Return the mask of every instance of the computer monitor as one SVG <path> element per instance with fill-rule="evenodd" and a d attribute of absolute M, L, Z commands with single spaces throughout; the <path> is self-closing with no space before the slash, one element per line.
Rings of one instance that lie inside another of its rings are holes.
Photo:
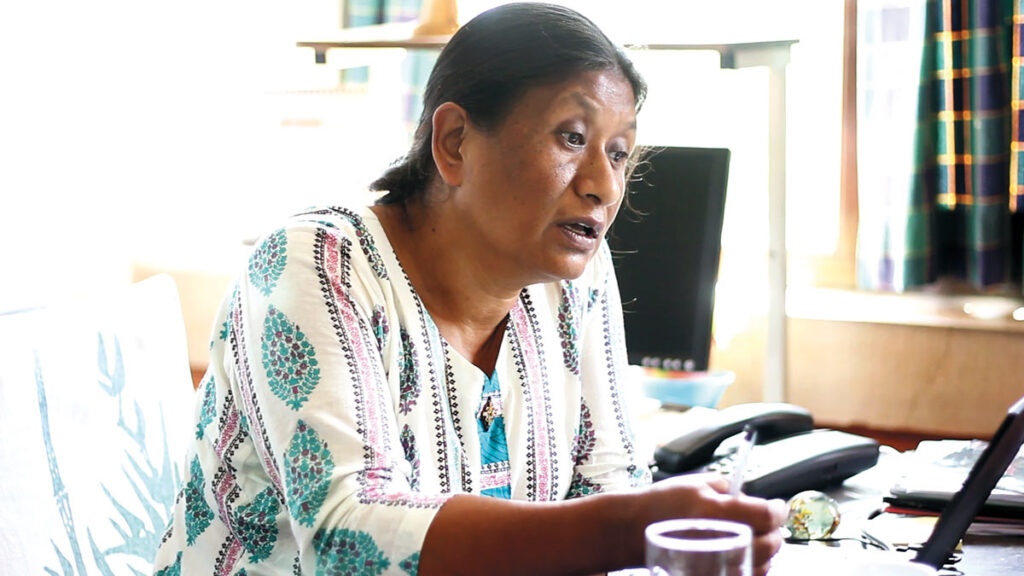
<path fill-rule="evenodd" d="M 707 371 L 710 354 L 715 285 L 718 273 L 730 153 L 729 149 L 682 147 L 656 148 L 637 169 L 630 187 L 629 203 L 634 211 L 624 205 L 608 235 L 623 305 L 627 349 L 630 363 L 676 370 Z"/>

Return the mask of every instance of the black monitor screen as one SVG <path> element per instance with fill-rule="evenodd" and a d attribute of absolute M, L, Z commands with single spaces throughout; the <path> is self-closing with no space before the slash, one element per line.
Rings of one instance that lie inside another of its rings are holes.
<path fill-rule="evenodd" d="M 659 149 L 637 168 L 628 201 L 633 210 L 623 206 L 607 238 L 612 251 L 623 305 L 627 349 L 630 363 L 669 369 L 697 371 L 707 370 L 710 355 L 714 291 L 718 271 L 730 153 L 728 149 L 669 147 Z"/>

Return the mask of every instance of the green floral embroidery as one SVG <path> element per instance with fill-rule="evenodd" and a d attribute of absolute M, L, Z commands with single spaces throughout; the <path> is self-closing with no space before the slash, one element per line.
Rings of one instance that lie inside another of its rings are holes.
<path fill-rule="evenodd" d="M 631 465 L 627 470 L 630 478 L 630 487 L 635 488 L 646 486 L 652 482 L 650 470 L 644 467 L 639 467 L 635 465 Z"/>
<path fill-rule="evenodd" d="M 399 567 L 410 576 L 416 576 L 418 573 L 419 552 L 416 552 L 400 562 Z"/>
<path fill-rule="evenodd" d="M 579 360 L 577 348 L 577 320 L 575 311 L 578 307 L 578 294 L 571 282 L 564 282 L 562 286 L 562 297 L 558 312 L 558 328 L 565 366 L 574 374 L 579 374 Z"/>
<path fill-rule="evenodd" d="M 410 487 L 414 490 L 418 490 L 419 486 L 419 481 L 420 461 L 416 444 L 416 440 L 411 428 L 407 424 L 403 427 L 400 438 L 405 458 L 410 464 L 412 468 L 410 480 Z"/>
<path fill-rule="evenodd" d="M 322 441 L 317 433 L 303 421 L 299 419 L 296 431 L 292 438 L 287 451 L 287 467 L 285 473 L 288 506 L 292 516 L 302 525 L 312 528 L 316 516 L 326 498 L 334 463 L 326 442 Z"/>
<path fill-rule="evenodd" d="M 568 499 L 576 498 L 599 493 L 601 492 L 601 487 L 590 479 L 584 476 L 577 471 L 574 475 L 566 497 Z"/>
<path fill-rule="evenodd" d="M 409 414 L 416 403 L 420 392 L 420 387 L 418 377 L 418 365 L 413 342 L 405 328 L 400 328 L 400 335 L 402 353 L 400 371 L 400 387 L 399 410 L 404 414 Z"/>
<path fill-rule="evenodd" d="M 378 351 L 383 351 L 390 329 L 384 310 L 383 306 L 375 306 L 371 318 L 371 326 L 378 345 Z"/>
<path fill-rule="evenodd" d="M 239 506 L 234 512 L 234 524 L 236 535 L 249 553 L 251 562 L 259 562 L 269 557 L 277 540 L 278 534 L 276 518 L 280 510 L 280 504 L 273 489 L 269 487 L 257 495 L 250 504 Z"/>
<path fill-rule="evenodd" d="M 314 349 L 298 326 L 290 321 L 282 312 L 273 306 L 269 306 L 264 322 L 264 330 L 262 340 L 262 361 L 271 391 L 294 410 L 298 410 L 306 401 L 319 382 L 320 374 Z"/>
<path fill-rule="evenodd" d="M 590 458 L 596 445 L 596 435 L 591 413 L 587 404 L 581 404 L 580 423 L 579 428 L 573 442 L 573 453 L 575 462 L 578 464 L 585 462 Z"/>
<path fill-rule="evenodd" d="M 389 568 L 390 562 L 369 534 L 345 529 L 338 529 L 327 531 L 321 529 L 314 535 L 313 544 L 317 552 L 317 576 L 375 576 L 382 573 Z"/>
<path fill-rule="evenodd" d="M 172 564 L 158 571 L 154 572 L 154 576 L 180 576 L 181 572 L 181 561 L 182 553 L 179 551 L 176 556 L 175 562 Z"/>
<path fill-rule="evenodd" d="M 251 255 L 249 261 L 249 281 L 266 296 L 270 295 L 284 270 L 287 260 L 286 248 L 287 244 L 287 237 L 284 230 L 279 230 L 264 239 L 260 246 Z"/>
<path fill-rule="evenodd" d="M 208 528 L 214 518 L 214 514 L 204 497 L 204 491 L 205 481 L 203 473 L 198 457 L 194 457 L 191 463 L 190 470 L 190 478 L 186 487 L 185 496 L 186 501 L 185 510 L 185 520 L 187 539 L 187 545 L 191 546 L 199 535 Z"/>
<path fill-rule="evenodd" d="M 218 336 L 221 341 L 226 341 L 230 333 L 230 326 L 233 320 L 234 303 L 236 302 L 238 291 L 238 285 L 236 283 L 232 291 L 232 295 L 227 306 L 227 312 L 226 317 L 221 326 Z M 210 347 L 212 349 L 214 345 L 214 341 L 211 340 Z"/>
<path fill-rule="evenodd" d="M 586 403 L 581 403 L 580 424 L 572 445 L 572 451 L 575 463 L 579 465 L 590 459 L 596 446 L 596 434 L 591 412 Z M 577 471 L 573 476 L 566 498 L 576 498 L 601 492 L 601 487 L 590 479 Z"/>
<path fill-rule="evenodd" d="M 226 319 L 222 324 L 220 330 L 218 334 L 219 339 L 223 341 L 227 339 L 229 332 L 229 325 Z M 215 340 L 211 340 L 209 347 L 212 349 L 215 344 Z"/>
<path fill-rule="evenodd" d="M 203 439 L 206 427 L 213 422 L 216 408 L 216 394 L 213 374 L 208 373 L 203 380 L 203 397 L 199 421 L 197 425 L 196 436 L 197 439 Z"/>

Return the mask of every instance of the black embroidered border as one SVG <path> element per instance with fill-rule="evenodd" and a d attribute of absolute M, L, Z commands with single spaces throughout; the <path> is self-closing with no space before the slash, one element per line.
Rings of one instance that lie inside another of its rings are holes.
<path fill-rule="evenodd" d="M 558 498 L 558 460 L 555 442 L 555 429 L 553 415 L 551 411 L 551 400 L 549 383 L 543 338 L 536 312 L 533 305 L 531 296 L 526 288 L 521 293 L 520 299 L 523 305 L 534 339 L 534 346 L 538 356 L 538 362 L 541 373 L 539 382 L 534 384 L 540 387 L 543 400 L 545 425 L 547 426 L 548 450 L 551 468 L 550 473 L 551 479 L 550 490 L 546 497 L 547 500 L 554 500 Z"/>
<path fill-rule="evenodd" d="M 325 266 L 327 232 L 320 228 L 316 234 L 316 240 L 314 250 L 314 260 L 318 278 L 332 324 L 351 374 L 359 375 L 359 367 L 351 346 L 346 346 L 345 331 Z M 357 481 L 361 487 L 358 496 L 360 503 L 415 508 L 426 508 L 435 507 L 439 504 L 403 498 L 378 500 L 368 497 L 366 489 L 367 483 L 366 472 L 372 465 L 372 448 L 364 439 L 367 428 L 365 405 L 366 400 L 359 385 L 354 387 L 354 401 L 357 413 L 357 433 L 364 438 L 363 446 L 364 454 L 364 470 L 357 475 Z M 339 280 L 347 293 L 340 296 L 347 298 L 351 290 L 351 267 L 352 241 L 342 236 L 339 240 Z M 357 328 L 361 333 L 355 336 L 366 342 L 371 342 L 375 337 L 367 323 L 360 319 Z M 391 434 L 383 433 L 381 450 L 387 454 L 392 453 Z M 379 394 L 374 400 L 379 403 L 379 413 L 384 413 L 391 408 L 385 405 L 384 394 Z M 354 311 L 355 307 L 350 298 L 348 302 Z M 387 483 L 385 478 L 377 481 Z M 380 471 L 386 473 L 391 471 Z"/>
<path fill-rule="evenodd" d="M 464 492 L 473 493 L 472 477 L 468 463 L 464 461 L 466 452 L 465 442 L 463 436 L 462 424 L 457 397 L 457 386 L 450 359 L 450 352 L 448 344 L 442 340 L 441 346 L 444 359 L 445 387 L 448 399 L 448 403 L 454 429 L 459 442 L 460 450 L 461 485 Z"/>
<path fill-rule="evenodd" d="M 451 493 L 450 461 L 448 457 L 447 436 L 443 406 L 447 403 L 447 399 L 442 397 L 445 388 L 438 384 L 433 351 L 427 325 L 426 312 L 414 289 L 408 276 L 403 269 L 402 275 L 410 292 L 413 296 L 417 309 L 422 339 L 427 346 L 427 350 L 423 354 L 427 362 L 427 369 L 429 376 L 435 427 L 435 440 L 440 488 L 442 493 Z"/>
<path fill-rule="evenodd" d="M 233 323 L 229 338 L 235 366 L 238 371 L 237 378 L 240 392 L 246 392 L 253 414 L 247 414 L 248 410 L 242 410 L 249 422 L 249 434 L 252 435 L 253 425 L 259 430 L 258 442 L 265 451 L 265 456 L 270 462 L 264 462 L 255 438 L 253 442 L 255 450 L 262 464 L 274 466 L 273 474 L 282 482 L 281 486 L 274 484 L 278 498 L 282 504 L 286 503 L 280 471 L 277 467 L 277 460 L 268 437 L 254 387 L 252 385 L 251 368 L 248 361 L 247 344 L 244 335 L 244 319 L 242 314 L 240 297 L 236 294 L 236 298 L 232 306 Z"/>
<path fill-rule="evenodd" d="M 348 344 L 344 327 L 329 276 L 326 263 L 327 255 L 327 232 L 321 228 L 315 232 L 314 253 L 314 267 L 333 330 L 350 374 L 356 383 L 352 388 L 354 406 L 356 413 L 356 431 L 363 440 L 363 452 L 364 468 L 369 468 L 372 464 L 372 455 L 373 449 L 366 440 L 366 422 L 365 401 L 359 381 L 359 368 L 351 348 Z M 351 242 L 348 238 L 340 237 L 337 242 L 339 283 L 346 289 L 350 289 L 350 279 L 348 275 L 348 266 Z M 360 491 L 360 500 L 365 504 L 365 477 L 361 475 L 359 481 L 362 487 Z"/>
<path fill-rule="evenodd" d="M 387 270 L 381 258 L 370 233 L 361 216 L 346 208 L 338 207 L 329 207 L 326 212 L 332 214 L 339 216 L 349 221 L 355 230 L 361 248 L 371 267 L 380 279 L 387 280 L 388 276 Z"/>
<path fill-rule="evenodd" d="M 633 442 L 625 421 L 625 415 L 619 391 L 620 383 L 618 379 L 615 364 L 611 327 L 611 321 L 607 289 L 602 294 L 600 299 L 601 303 L 602 326 L 605 354 L 607 379 L 616 420 L 620 435 L 620 439 L 625 450 L 631 455 L 634 451 Z"/>

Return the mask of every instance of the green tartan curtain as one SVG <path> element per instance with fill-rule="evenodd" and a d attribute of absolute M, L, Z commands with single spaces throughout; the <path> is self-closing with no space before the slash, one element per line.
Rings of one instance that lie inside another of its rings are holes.
<path fill-rule="evenodd" d="M 1021 291 L 1021 195 L 1024 191 L 1021 111 L 1021 16 L 1024 0 L 858 0 L 858 182 L 860 206 L 857 261 L 858 281 L 862 288 L 901 291 L 955 278 L 977 291 Z"/>

